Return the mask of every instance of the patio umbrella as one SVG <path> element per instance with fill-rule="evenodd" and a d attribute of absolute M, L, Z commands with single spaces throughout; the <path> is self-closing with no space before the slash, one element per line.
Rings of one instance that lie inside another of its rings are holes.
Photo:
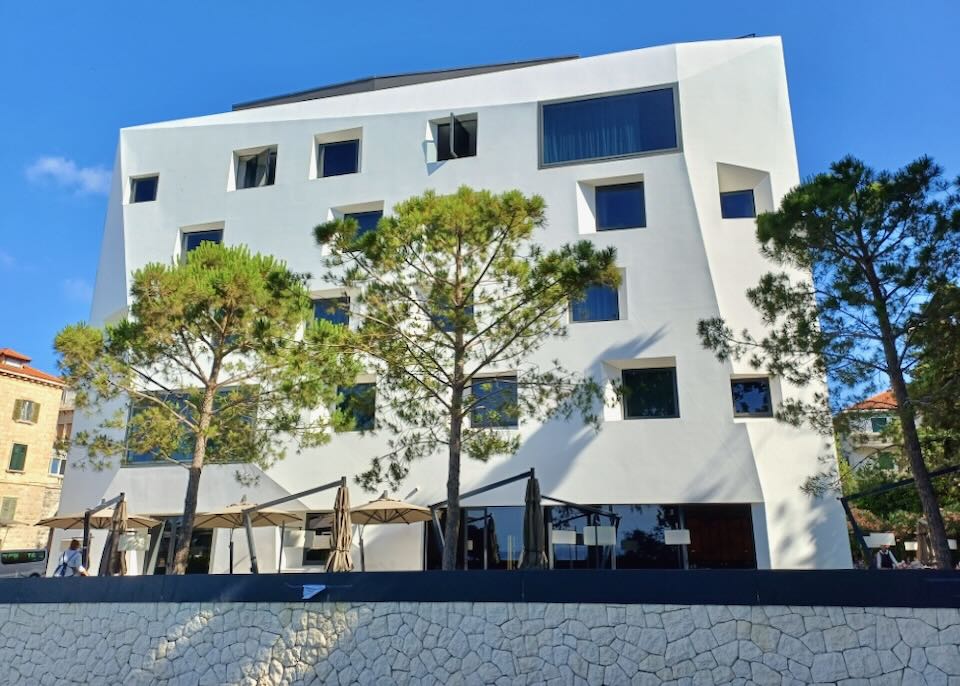
<path fill-rule="evenodd" d="M 127 504 L 125 499 L 120 501 L 113 513 L 109 528 L 108 537 L 103 550 L 99 572 L 99 576 L 108 576 L 113 573 L 115 558 L 119 552 L 119 558 L 116 562 L 116 573 L 122 576 L 126 574 L 126 553 L 118 551 L 119 538 L 128 528 Z"/>
<path fill-rule="evenodd" d="M 545 525 L 539 484 L 537 479 L 532 476 L 528 479 L 526 490 L 523 529 L 524 552 L 518 568 L 527 569 L 544 569 L 548 567 L 548 562 L 546 554 Z"/>
<path fill-rule="evenodd" d="M 50 516 L 39 521 L 35 525 L 64 530 L 79 529 L 84 528 L 84 512 Z M 114 516 L 114 509 L 104 509 L 91 516 L 90 527 L 98 529 L 111 528 Z M 133 515 L 127 514 L 126 521 L 127 528 L 152 528 L 159 525 L 160 521 L 144 515 Z"/>
<path fill-rule="evenodd" d="M 343 572 L 352 571 L 353 565 L 351 552 L 352 538 L 349 494 L 345 479 L 343 479 L 337 491 L 334 507 L 333 516 L 332 542 L 333 550 L 327 562 L 326 571 L 331 572 Z"/>
<path fill-rule="evenodd" d="M 227 506 L 221 510 L 195 514 L 194 528 L 229 529 L 236 529 L 245 527 L 243 510 L 256 506 L 252 503 L 242 502 Z M 269 508 L 265 508 L 251 513 L 250 517 L 251 527 L 283 526 L 292 523 L 298 523 L 302 521 L 302 514 L 289 511 Z"/>
<path fill-rule="evenodd" d="M 385 491 L 379 498 L 353 509 L 351 513 L 351 519 L 354 524 L 360 525 L 361 570 L 365 570 L 363 527 L 368 524 L 408 524 L 432 520 L 432 514 L 429 508 L 397 500 L 389 499 Z"/>

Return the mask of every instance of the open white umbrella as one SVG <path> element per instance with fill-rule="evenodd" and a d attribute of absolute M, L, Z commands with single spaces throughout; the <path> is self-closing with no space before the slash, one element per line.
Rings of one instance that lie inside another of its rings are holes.
<path fill-rule="evenodd" d="M 199 513 L 195 515 L 194 528 L 209 528 L 232 529 L 243 528 L 245 525 L 243 511 L 255 506 L 253 503 L 237 503 L 223 508 L 218 511 Z M 252 527 L 280 526 L 293 523 L 298 523 L 302 521 L 302 513 L 298 513 L 279 509 L 265 508 L 251 512 L 250 521 Z"/>
<path fill-rule="evenodd" d="M 36 525 L 57 529 L 69 530 L 74 529 L 82 529 L 84 525 L 84 512 L 79 513 L 61 514 L 39 520 Z M 92 515 L 90 519 L 90 527 L 97 529 L 103 529 L 110 528 L 113 522 L 114 512 L 112 508 L 102 510 Z M 152 528 L 159 525 L 160 521 L 144 515 L 127 514 L 126 523 L 127 528 Z"/>
<path fill-rule="evenodd" d="M 388 498 L 385 491 L 381 497 L 352 509 L 351 514 L 352 523 L 360 525 L 360 536 L 361 570 L 365 570 L 363 526 L 369 524 L 408 524 L 432 520 L 432 514 L 430 509 L 426 507 Z"/>

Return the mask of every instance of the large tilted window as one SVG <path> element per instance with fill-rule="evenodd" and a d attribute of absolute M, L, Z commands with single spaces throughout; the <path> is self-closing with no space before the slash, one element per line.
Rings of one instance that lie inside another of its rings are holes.
<path fill-rule="evenodd" d="M 679 147 L 678 124 L 675 105 L 675 92 L 673 86 L 644 91 L 593 97 L 561 102 L 545 103 L 541 105 L 541 164 L 545 166 L 592 160 L 596 160 L 675 150 Z"/>

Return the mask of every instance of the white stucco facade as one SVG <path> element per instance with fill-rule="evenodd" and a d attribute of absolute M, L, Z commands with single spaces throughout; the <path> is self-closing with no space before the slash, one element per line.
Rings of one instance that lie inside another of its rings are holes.
<path fill-rule="evenodd" d="M 835 499 L 812 499 L 799 490 L 805 478 L 822 468 L 817 458 L 831 450 L 815 432 L 790 428 L 770 418 L 734 418 L 730 379 L 758 373 L 745 365 L 721 363 L 699 344 L 696 321 L 722 315 L 735 330 L 760 325 L 744 294 L 769 267 L 756 249 L 754 219 L 721 219 L 720 192 L 751 188 L 758 212 L 769 209 L 799 180 L 781 42 L 776 37 L 671 45 L 392 88 L 262 107 L 121 130 L 91 317 L 96 326 L 123 316 L 131 272 L 147 263 L 175 259 L 184 227 L 222 227 L 224 242 L 275 255 L 297 272 L 322 273 L 321 254 L 310 229 L 342 208 L 392 205 L 429 188 L 445 194 L 464 184 L 499 191 L 515 188 L 545 197 L 548 223 L 535 239 L 548 249 L 581 239 L 616 247 L 623 276 L 619 321 L 571 323 L 568 337 L 546 344 L 537 356 L 603 378 L 614 378 L 621 369 L 658 363 L 675 365 L 680 416 L 673 419 L 625 420 L 621 408 L 608 408 L 599 433 L 576 422 L 520 422 L 522 448 L 513 457 L 463 465 L 463 491 L 536 467 L 543 493 L 582 504 L 743 504 L 751 507 L 757 564 L 761 568 L 849 568 L 850 557 L 842 511 Z M 679 146 L 672 151 L 546 167 L 539 163 L 540 104 L 544 102 L 665 86 L 675 89 Z M 78 510 L 124 490 L 137 513 L 173 513 L 183 504 L 177 466 L 120 466 L 100 471 L 78 468 L 83 456 L 73 455 L 64 482 L 61 511 Z M 268 478 L 291 493 L 365 470 L 370 458 L 385 452 L 387 436 L 346 433 L 322 447 L 291 454 L 270 470 Z M 598 233 L 595 228 L 590 190 L 597 185 L 640 180 L 644 183 L 646 227 Z M 367 569 L 422 567 L 424 530 L 417 526 L 370 527 L 365 533 Z M 429 123 L 451 114 L 477 115 L 477 156 L 435 163 Z M 358 130 L 361 141 L 360 173 L 317 179 L 315 146 L 324 136 Z M 417 462 L 397 495 L 426 505 L 445 499 L 446 457 L 439 455 Z M 234 152 L 276 145 L 275 184 L 235 191 Z M 130 178 L 151 174 L 160 176 L 155 202 L 129 203 Z M 522 482 L 474 499 L 469 505 L 522 505 Z M 246 491 L 222 469 L 203 476 L 226 480 L 206 506 L 236 501 Z M 279 533 L 263 531 L 261 558 L 276 560 Z M 225 571 L 224 532 L 215 536 L 212 571 Z M 772 398 L 812 393 L 771 378 Z M 329 509 L 331 492 L 304 500 L 311 509 Z M 298 549 L 290 548 L 285 569 L 297 569 Z M 310 285 L 319 296 L 332 288 L 318 279 Z M 78 431 L 98 420 L 77 414 Z M 364 493 L 354 488 L 353 503 L 364 502 Z"/>

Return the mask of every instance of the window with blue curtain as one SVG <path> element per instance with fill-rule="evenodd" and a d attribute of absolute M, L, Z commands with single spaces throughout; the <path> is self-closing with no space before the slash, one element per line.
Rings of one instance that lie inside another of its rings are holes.
<path fill-rule="evenodd" d="M 215 230 L 188 232 L 183 235 L 183 240 L 182 253 L 184 256 L 198 247 L 202 242 L 222 243 L 223 233 L 222 229 Z"/>
<path fill-rule="evenodd" d="M 359 161 L 360 139 L 320 144 L 318 148 L 318 177 L 326 177 L 357 173 L 359 169 Z"/>
<path fill-rule="evenodd" d="M 358 223 L 358 229 L 355 238 L 359 238 L 365 234 L 376 229 L 377 225 L 383 214 L 382 210 L 370 211 L 348 213 L 344 213 L 344 219 L 352 219 Z"/>
<path fill-rule="evenodd" d="M 352 419 L 352 427 L 348 430 L 359 431 L 372 431 L 375 427 L 376 383 L 358 383 L 350 386 L 341 386 L 337 388 L 340 399 L 336 406 L 338 410 Z"/>
<path fill-rule="evenodd" d="M 640 182 L 633 183 L 598 186 L 595 190 L 596 226 L 597 231 L 613 230 L 646 227 L 644 184 Z"/>
<path fill-rule="evenodd" d="M 471 410 L 471 426 L 475 428 L 514 428 L 518 426 L 518 397 L 517 378 L 513 376 L 503 376 L 474 379 L 471 388 L 471 396 L 476 399 L 476 403 Z"/>
<path fill-rule="evenodd" d="M 571 304 L 571 321 L 576 322 L 589 322 L 619 320 L 619 298 L 618 289 L 610 286 L 602 285 L 595 285 L 588 288 L 584 298 Z"/>
<path fill-rule="evenodd" d="M 752 189 L 720 193 L 721 209 L 722 218 L 752 218 L 756 217 L 754 194 Z"/>
<path fill-rule="evenodd" d="M 322 298 L 313 300 L 313 307 L 315 319 L 321 319 L 337 325 L 349 325 L 349 297 L 338 297 L 336 298 Z"/>
<path fill-rule="evenodd" d="M 676 149 L 678 145 L 677 125 L 673 88 L 667 88 L 584 99 L 542 105 L 542 121 L 541 161 L 544 166 L 578 161 L 616 157 Z"/>

